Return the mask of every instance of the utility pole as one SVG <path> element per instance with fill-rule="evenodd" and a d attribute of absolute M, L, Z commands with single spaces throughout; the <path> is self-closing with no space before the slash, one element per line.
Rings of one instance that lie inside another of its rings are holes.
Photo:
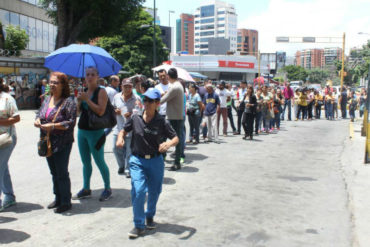
<path fill-rule="evenodd" d="M 342 61 L 341 76 L 341 88 L 343 88 L 344 76 L 344 66 L 345 54 L 344 56 L 345 52 L 344 54 L 345 48 L 345 33 L 343 33 L 343 40 L 342 55 Z"/>
<path fill-rule="evenodd" d="M 153 68 L 156 67 L 157 63 L 156 58 L 156 0 L 154 0 L 154 13 L 153 30 Z"/>

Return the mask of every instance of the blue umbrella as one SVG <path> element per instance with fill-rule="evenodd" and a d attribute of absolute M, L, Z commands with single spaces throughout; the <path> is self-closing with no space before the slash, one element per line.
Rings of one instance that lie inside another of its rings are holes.
<path fill-rule="evenodd" d="M 99 72 L 99 77 L 104 77 L 112 75 L 117 74 L 122 67 L 110 54 L 103 49 L 95 46 L 87 45 L 72 44 L 72 45 L 58 49 L 53 52 L 46 57 L 44 66 L 54 71 L 59 71 L 71 76 L 80 78 L 85 77 L 85 68 L 92 66 L 97 68 Z"/>

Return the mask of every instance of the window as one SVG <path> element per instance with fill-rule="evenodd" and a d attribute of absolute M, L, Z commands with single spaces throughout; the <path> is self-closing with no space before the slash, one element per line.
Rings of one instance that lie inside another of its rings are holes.
<path fill-rule="evenodd" d="M 208 54 L 208 51 L 206 50 L 204 50 L 199 52 L 202 54 Z"/>
<path fill-rule="evenodd" d="M 28 22 L 28 17 L 23 15 L 20 15 L 20 28 L 24 30 L 25 30 L 27 35 L 30 36 Z M 27 45 L 26 49 L 29 49 L 29 43 L 27 43 Z"/>
<path fill-rule="evenodd" d="M 214 18 L 209 18 L 207 19 L 203 19 L 201 20 L 201 24 L 212 23 L 214 22 Z"/>
<path fill-rule="evenodd" d="M 202 25 L 200 29 L 203 30 L 214 29 L 214 25 L 204 25 L 203 27 Z"/>
<path fill-rule="evenodd" d="M 218 21 L 224 21 L 226 19 L 223 17 L 219 18 L 218 17 Z"/>
<path fill-rule="evenodd" d="M 202 38 L 201 37 L 200 42 L 208 42 L 208 38 Z M 198 41 L 199 41 L 199 40 L 198 39 Z"/>
<path fill-rule="evenodd" d="M 10 13 L 10 24 L 14 26 L 18 26 L 20 25 L 19 14 L 11 12 Z"/>
<path fill-rule="evenodd" d="M 237 37 L 237 42 L 240 43 L 242 42 L 242 37 L 240 36 Z"/>
<path fill-rule="evenodd" d="M 200 47 L 201 49 L 208 48 L 208 44 L 201 44 Z"/>
<path fill-rule="evenodd" d="M 205 36 L 214 35 L 214 31 L 207 31 L 206 32 L 202 32 L 201 31 L 200 36 Z"/>
<path fill-rule="evenodd" d="M 196 28 L 195 26 L 195 30 L 199 30 L 200 29 L 198 25 Z"/>
<path fill-rule="evenodd" d="M 215 8 L 215 6 L 213 5 L 209 5 L 207 6 L 202 6 L 200 12 L 201 10 L 200 15 L 202 17 L 207 17 L 214 16 Z"/>
<path fill-rule="evenodd" d="M 199 21 L 195 21 L 195 24 L 199 24 Z"/>
<path fill-rule="evenodd" d="M 218 28 L 223 27 L 226 25 L 224 24 L 218 24 L 217 27 L 220 27 Z"/>
<path fill-rule="evenodd" d="M 218 31 L 218 34 L 224 34 L 224 30 L 220 30 L 222 31 Z"/>
<path fill-rule="evenodd" d="M 35 19 L 30 17 L 28 17 L 28 21 L 29 37 L 29 50 L 36 50 L 36 44 L 37 32 L 36 28 Z"/>
<path fill-rule="evenodd" d="M 225 11 L 218 11 L 217 14 L 220 15 L 225 14 Z"/>
<path fill-rule="evenodd" d="M 199 48 L 199 45 L 195 45 L 195 48 Z"/>
<path fill-rule="evenodd" d="M 7 11 L 0 9 L 0 20 L 3 26 L 5 26 L 9 24 L 10 22 L 10 13 L 11 12 Z M 4 30 L 6 29 L 4 28 L 3 28 Z"/>
<path fill-rule="evenodd" d="M 48 23 L 44 22 L 42 22 L 43 30 L 42 35 L 43 39 L 42 37 L 43 45 L 43 52 L 49 52 L 49 27 Z"/>
<path fill-rule="evenodd" d="M 36 49 L 37 51 L 41 51 L 43 50 L 42 47 L 43 49 L 42 42 L 42 21 L 40 20 L 36 20 Z"/>

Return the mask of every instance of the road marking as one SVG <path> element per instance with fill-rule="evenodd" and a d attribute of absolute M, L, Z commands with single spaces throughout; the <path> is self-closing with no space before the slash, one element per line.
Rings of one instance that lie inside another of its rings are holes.
<path fill-rule="evenodd" d="M 353 122 L 350 122 L 349 125 L 350 139 L 352 139 L 353 141 L 354 137 L 354 131 Z"/>

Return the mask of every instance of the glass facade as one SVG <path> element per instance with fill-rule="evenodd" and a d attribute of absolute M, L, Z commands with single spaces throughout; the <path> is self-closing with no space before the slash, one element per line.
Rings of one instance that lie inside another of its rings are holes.
<path fill-rule="evenodd" d="M 200 23 L 202 24 L 209 23 L 213 23 L 214 22 L 214 18 L 210 18 L 206 19 L 202 19 Z"/>
<path fill-rule="evenodd" d="M 41 20 L 30 17 L 20 14 L 0 9 L 0 20 L 3 26 L 4 33 L 6 37 L 6 31 L 5 33 L 6 26 L 10 24 L 16 26 L 20 26 L 21 29 L 25 30 L 29 37 L 29 41 L 26 49 L 31 51 L 50 52 L 54 51 L 55 43 L 57 32 L 57 27 L 50 23 L 45 22 Z M 37 1 L 30 0 L 26 1 L 23 1 L 37 6 Z"/>
<path fill-rule="evenodd" d="M 215 10 L 215 6 L 213 5 L 209 5 L 207 6 L 202 6 L 200 10 L 200 17 L 209 17 L 214 16 Z"/>

